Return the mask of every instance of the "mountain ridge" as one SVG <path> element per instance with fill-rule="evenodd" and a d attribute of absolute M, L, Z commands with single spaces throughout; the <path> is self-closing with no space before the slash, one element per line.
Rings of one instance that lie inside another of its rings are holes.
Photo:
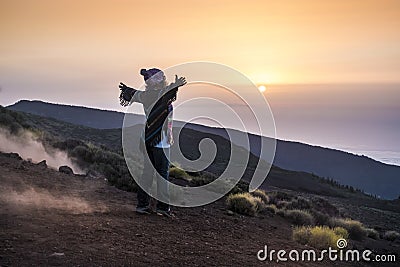
<path fill-rule="evenodd" d="M 310 145 L 292 141 L 277 140 L 277 146 L 275 158 L 273 164 L 284 169 L 295 171 L 302 171 L 315 174 L 319 176 L 331 179 L 343 184 L 359 188 L 370 194 L 389 199 L 397 198 L 400 194 L 400 191 L 396 188 L 400 188 L 400 167 L 379 162 L 365 156 L 361 156 L 339 150 Z M 124 113 L 114 111 L 100 110 L 92 108 L 84 107 L 53 104 L 40 101 L 30 101 L 22 100 L 7 107 L 8 109 L 26 112 L 46 117 L 51 117 L 74 124 L 83 125 L 94 128 L 99 127 L 104 127 L 100 129 L 122 128 Z M 226 138 L 227 136 L 224 129 L 195 124 L 186 124 L 186 127 L 197 131 L 215 134 Z M 253 134 L 249 134 L 250 146 L 250 150 L 254 155 L 260 156 L 258 148 L 262 138 L 269 139 L 266 137 L 261 137 Z M 140 115 L 136 115 L 138 124 L 144 123 L 144 117 Z M 184 123 L 177 121 L 177 125 Z M 108 124 L 109 119 L 112 123 Z"/>

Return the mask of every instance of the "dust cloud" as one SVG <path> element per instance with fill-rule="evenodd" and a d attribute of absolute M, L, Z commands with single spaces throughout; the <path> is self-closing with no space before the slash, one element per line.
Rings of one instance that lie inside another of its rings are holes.
<path fill-rule="evenodd" d="M 0 194 L 1 200 L 7 203 L 20 207 L 32 207 L 52 209 L 58 209 L 65 210 L 74 214 L 91 213 L 96 211 L 100 212 L 104 212 L 108 209 L 104 206 L 98 206 L 94 207 L 82 198 L 73 196 L 55 196 L 46 190 L 41 190 L 31 187 L 21 192 L 18 192 L 13 190 L 9 190 Z"/>
<path fill-rule="evenodd" d="M 71 160 L 65 152 L 56 149 L 46 150 L 42 143 L 36 139 L 32 133 L 27 131 L 17 135 L 13 135 L 8 131 L 6 129 L 0 128 L 0 151 L 7 153 L 14 152 L 12 153 L 17 153 L 24 159 L 32 159 L 33 162 L 39 162 L 43 160 L 46 160 L 47 165 L 53 168 L 57 169 L 61 166 L 66 165 L 72 168 L 73 172 L 77 174 L 83 174 L 84 172 L 75 164 Z"/>

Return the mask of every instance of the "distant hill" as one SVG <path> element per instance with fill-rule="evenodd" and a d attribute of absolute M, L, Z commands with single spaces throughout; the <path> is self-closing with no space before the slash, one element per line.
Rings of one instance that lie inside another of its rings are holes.
<path fill-rule="evenodd" d="M 303 143 L 278 140 L 274 164 L 281 168 L 294 171 L 301 171 L 315 174 L 319 176 L 332 179 L 342 184 L 359 188 L 370 194 L 376 195 L 383 198 L 391 199 L 398 198 L 400 194 L 400 167 L 386 164 L 379 162 L 364 156 L 360 156 L 337 150 L 304 144 Z M 124 114 L 119 112 L 94 109 L 90 108 L 53 104 L 37 101 L 29 101 L 23 100 L 6 108 L 18 111 L 22 111 L 46 117 L 50 117 L 71 123 L 101 129 L 121 128 Z M 187 128 L 200 132 L 209 133 L 223 137 L 226 137 L 225 129 L 209 127 L 195 124 L 187 124 Z M 265 138 L 268 142 L 268 138 L 251 134 L 249 135 L 251 152 L 258 157 L 260 153 L 258 149 L 261 138 Z M 137 115 L 138 124 L 144 121 L 143 116 Z M 118 140 L 118 135 L 114 133 L 114 138 Z"/>
<path fill-rule="evenodd" d="M 400 195 L 400 167 L 379 162 L 365 156 L 361 156 L 338 150 L 289 141 L 277 140 L 276 152 L 273 164 L 283 169 L 297 171 L 302 171 L 315 174 L 319 176 L 335 180 L 341 184 L 351 186 L 362 189 L 366 193 L 387 199 L 397 199 Z M 259 149 L 262 137 L 266 143 L 271 139 L 249 133 L 250 147 L 251 152 L 256 156 L 260 156 Z M 209 132 L 227 138 L 226 130 L 219 128 L 214 128 L 201 125 L 192 124 L 187 126 L 195 131 Z"/>
<path fill-rule="evenodd" d="M 41 116 L 54 118 L 56 119 L 74 124 L 100 129 L 122 128 L 123 122 L 124 114 L 120 112 L 105 110 L 101 110 L 92 108 L 57 104 L 48 103 L 40 101 L 33 101 L 23 100 L 7 107 L 12 110 L 25 112 Z M 143 120 L 143 116 L 138 115 L 138 124 Z"/>
<path fill-rule="evenodd" d="M 100 155 L 96 154 L 97 160 L 102 160 L 104 156 L 111 155 L 107 152 L 114 152 L 118 154 L 122 154 L 121 140 L 121 129 L 97 129 L 79 125 L 72 124 L 54 119 L 22 112 L 17 112 L 6 109 L 0 106 L 0 139 L 2 128 L 6 129 L 11 132 L 14 128 L 14 133 L 21 132 L 24 128 L 37 133 L 40 132 L 41 140 L 46 143 L 46 148 L 56 147 L 60 149 L 71 148 L 75 151 L 76 146 L 81 146 L 80 151 L 82 151 L 82 144 L 91 144 L 91 147 L 101 147 L 105 152 Z M 317 176 L 304 172 L 289 171 L 273 166 L 264 183 L 261 187 L 265 189 L 278 188 L 287 189 L 299 192 L 311 193 L 320 195 L 340 197 L 344 198 L 347 196 L 366 198 L 367 197 L 359 192 L 351 191 L 341 186 L 332 184 Z M 216 158 L 205 171 L 218 175 L 224 171 L 230 159 L 230 149 L 231 147 L 239 153 L 248 153 L 248 151 L 236 146 L 220 136 L 196 131 L 184 128 L 181 132 L 179 140 L 176 140 L 182 148 L 182 152 L 185 157 L 193 160 L 198 158 L 200 151 L 196 149 L 204 138 L 209 138 L 213 140 L 217 147 Z M 245 181 L 249 181 L 254 171 L 256 164 L 265 164 L 265 162 L 261 161 L 254 155 L 250 154 L 248 163 L 245 171 L 241 178 Z M 137 141 L 140 137 L 142 125 L 135 125 L 126 130 L 131 131 L 131 139 Z M 85 151 L 79 153 L 84 157 L 81 159 L 89 163 L 94 159 L 89 150 Z M 173 146 L 170 157 L 174 158 L 178 146 Z M 111 172 L 107 174 L 120 176 L 122 169 L 118 169 L 117 173 Z M 102 166 L 100 162 L 94 166 L 94 170 L 100 170 Z M 115 164 L 121 164 L 114 158 L 109 158 L 113 163 L 113 169 Z M 137 161 L 140 166 L 141 159 L 138 156 Z M 0 142 L 0 152 L 3 146 Z M 19 152 L 18 149 L 10 152 Z M 106 176 L 109 181 L 111 177 Z"/>

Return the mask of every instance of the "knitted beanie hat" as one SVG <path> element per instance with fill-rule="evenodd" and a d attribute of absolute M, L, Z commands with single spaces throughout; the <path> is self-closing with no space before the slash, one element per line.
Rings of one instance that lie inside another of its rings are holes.
<path fill-rule="evenodd" d="M 152 68 L 147 70 L 145 69 L 141 69 L 140 72 L 141 75 L 144 76 L 144 80 L 146 81 L 153 76 L 158 73 L 162 74 L 160 75 L 158 75 L 152 79 L 158 79 L 153 82 L 161 82 L 165 77 L 164 73 L 160 69 L 154 68 Z M 157 80 L 160 79 L 160 81 Z"/>

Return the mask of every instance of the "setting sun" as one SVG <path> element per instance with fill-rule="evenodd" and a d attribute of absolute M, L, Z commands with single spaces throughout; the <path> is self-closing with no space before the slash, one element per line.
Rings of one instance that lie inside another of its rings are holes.
<path fill-rule="evenodd" d="M 266 90 L 266 86 L 262 85 L 258 86 L 259 91 L 261 92 L 265 92 Z"/>

